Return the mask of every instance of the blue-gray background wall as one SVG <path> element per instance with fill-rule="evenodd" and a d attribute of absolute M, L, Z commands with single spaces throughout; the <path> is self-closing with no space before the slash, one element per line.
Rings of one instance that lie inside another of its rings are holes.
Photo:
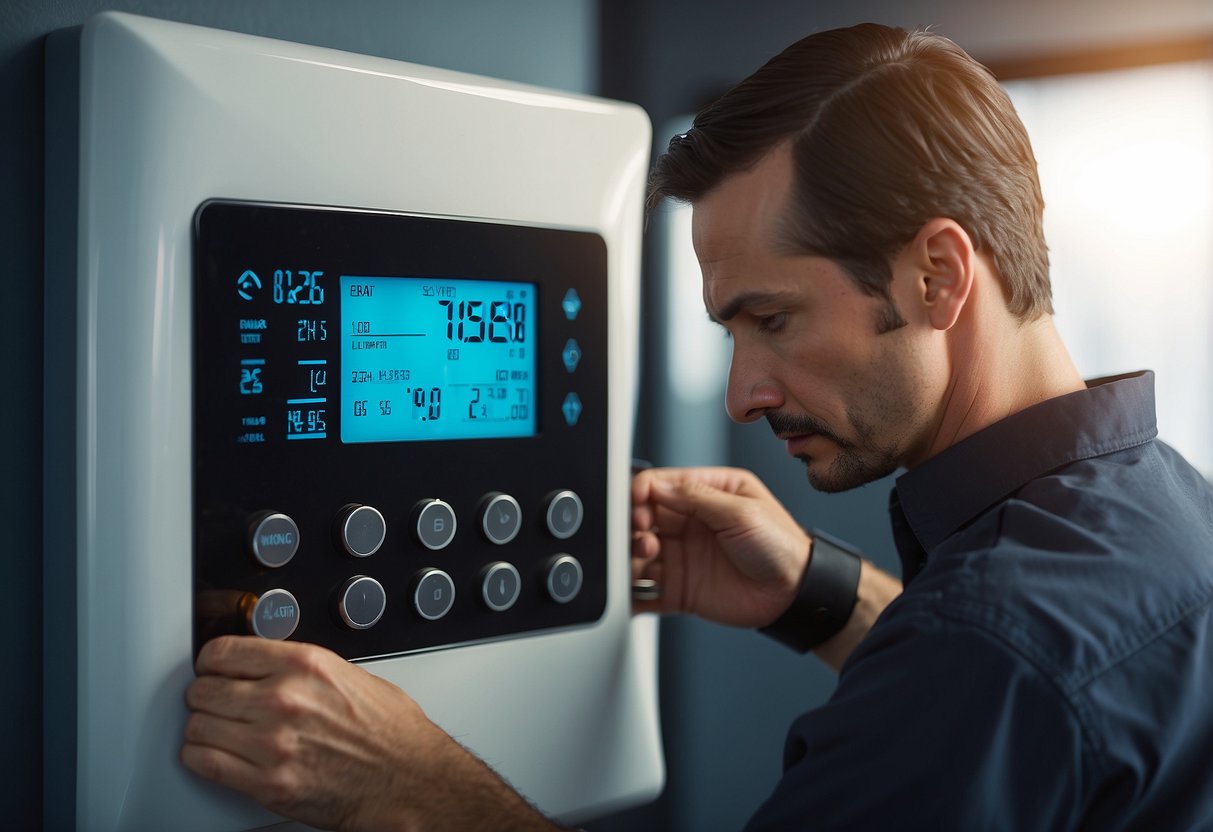
<path fill-rule="evenodd" d="M 855 0 L 846 4 L 803 0 L 321 0 L 0 0 L 0 351 L 4 396 L 0 404 L 0 591 L 0 632 L 7 634 L 0 677 L 0 828 L 33 829 L 41 827 L 42 578 L 42 478 L 57 475 L 41 468 L 42 417 L 43 39 L 50 30 L 78 25 L 101 9 L 114 9 L 452 68 L 580 92 L 597 92 L 643 104 L 658 126 L 693 110 L 801 34 L 867 19 L 903 25 L 934 24 L 985 61 L 1079 48 L 1213 32 L 1213 4 L 1206 0 L 1020 0 Z M 663 633 L 663 705 L 670 774 L 668 791 L 657 804 L 595 825 L 596 830 L 710 830 L 738 828 L 778 775 L 781 738 L 791 716 L 829 694 L 830 673 L 753 635 L 693 622 L 673 622 Z M 808 493 L 801 470 L 757 427 L 728 431 L 718 461 L 754 467 L 806 525 L 821 525 L 853 540 L 887 565 L 891 559 L 883 517 L 887 483 L 833 498 Z M 681 414 L 653 409 L 641 413 L 639 452 L 663 460 L 656 424 Z M 646 319 L 646 342 L 655 344 L 659 323 Z M 71 599 L 70 587 L 59 587 L 58 598 Z M 658 273 L 649 268 L 650 292 Z"/>

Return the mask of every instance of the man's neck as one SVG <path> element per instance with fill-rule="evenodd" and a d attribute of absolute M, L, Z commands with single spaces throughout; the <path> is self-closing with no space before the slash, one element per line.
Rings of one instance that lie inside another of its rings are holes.
<path fill-rule="evenodd" d="M 971 326 L 962 325 L 953 334 L 952 369 L 937 428 L 923 460 L 928 459 L 948 447 L 1010 415 L 1045 400 L 1083 389 L 1085 385 L 1055 327 L 1052 316 L 1047 315 L 1024 324 L 1007 316 L 996 315 L 983 321 L 985 332 L 979 337 Z M 999 330 L 995 338 L 989 337 L 991 327 Z"/>

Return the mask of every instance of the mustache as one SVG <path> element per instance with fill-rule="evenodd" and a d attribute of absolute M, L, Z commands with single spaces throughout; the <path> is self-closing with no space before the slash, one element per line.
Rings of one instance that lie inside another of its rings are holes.
<path fill-rule="evenodd" d="M 852 447 L 853 443 L 848 442 L 840 437 L 824 423 L 810 416 L 802 414 L 798 415 L 769 411 L 764 415 L 776 436 L 815 434 L 825 437 L 841 447 L 845 448 Z"/>

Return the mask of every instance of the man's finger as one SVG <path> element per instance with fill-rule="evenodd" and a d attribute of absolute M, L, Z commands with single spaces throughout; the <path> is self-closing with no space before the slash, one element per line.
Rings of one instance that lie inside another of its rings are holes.
<path fill-rule="evenodd" d="M 200 676 L 212 674 L 241 679 L 262 679 L 290 666 L 303 646 L 296 643 L 259 638 L 252 636 L 222 636 L 206 643 L 200 651 L 195 665 L 196 673 Z"/>
<path fill-rule="evenodd" d="M 657 534 L 650 532 L 638 532 L 633 534 L 631 545 L 631 556 L 633 560 L 648 561 L 657 557 L 661 551 L 661 542 Z"/>
<path fill-rule="evenodd" d="M 734 493 L 724 491 L 696 479 L 684 479 L 680 481 L 666 480 L 654 483 L 649 497 L 658 507 L 658 519 L 664 530 L 666 523 L 661 509 L 698 520 L 714 531 L 721 531 L 736 525 L 744 505 L 751 502 L 752 498 L 740 496 Z"/>
<path fill-rule="evenodd" d="M 186 768 L 201 777 L 261 800 L 265 792 L 266 771 L 245 759 L 222 749 L 211 746 L 186 742 L 180 750 L 179 758 Z"/>
<path fill-rule="evenodd" d="M 278 761 L 275 747 L 259 738 L 261 733 L 246 723 L 202 712 L 193 712 L 187 720 L 184 736 L 186 745 L 201 746 L 224 752 L 257 767 L 266 767 Z"/>
<path fill-rule="evenodd" d="M 255 681 L 231 679 L 215 675 L 206 675 L 194 679 L 187 688 L 185 697 L 187 706 L 190 710 L 214 715 L 244 723 L 253 722 L 255 715 L 252 711 L 252 705 L 255 701 Z"/>
<path fill-rule="evenodd" d="M 633 559 L 631 563 L 632 569 L 632 580 L 655 580 L 660 584 L 664 571 L 664 565 L 661 561 Z"/>

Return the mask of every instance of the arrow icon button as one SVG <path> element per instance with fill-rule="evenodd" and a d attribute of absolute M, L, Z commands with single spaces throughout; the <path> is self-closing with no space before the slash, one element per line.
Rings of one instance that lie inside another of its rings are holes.
<path fill-rule="evenodd" d="M 492 544 L 503 545 L 509 543 L 516 537 L 521 528 L 521 509 L 516 499 L 510 495 L 499 492 L 492 492 L 481 500 L 481 528 L 484 535 Z"/>

